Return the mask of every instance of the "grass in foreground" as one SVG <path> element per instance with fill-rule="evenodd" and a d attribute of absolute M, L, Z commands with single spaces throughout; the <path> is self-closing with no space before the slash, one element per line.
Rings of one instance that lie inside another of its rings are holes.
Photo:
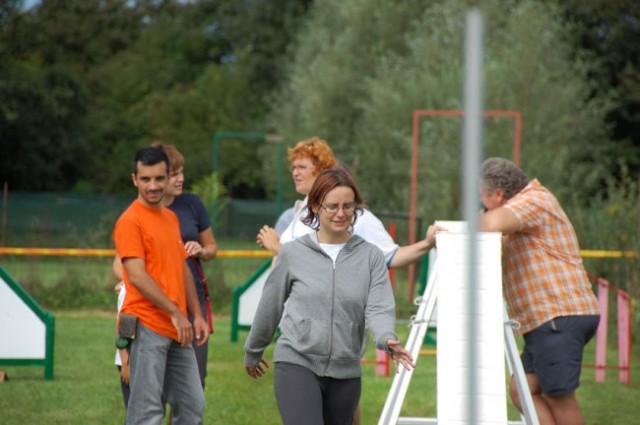
<path fill-rule="evenodd" d="M 42 367 L 0 367 L 9 374 L 10 381 L 0 383 L 0 423 L 5 425 L 46 424 L 124 424 L 124 411 L 114 359 L 114 316 L 113 312 L 76 311 L 56 313 L 55 377 L 53 381 L 44 381 Z M 215 319 L 216 332 L 210 342 L 209 373 L 205 395 L 206 400 L 205 423 L 239 425 L 260 423 L 266 425 L 280 423 L 272 387 L 273 369 L 262 380 L 252 381 L 244 372 L 242 342 L 232 344 L 229 340 L 230 322 L 228 316 Z M 595 384 L 593 369 L 585 369 L 578 396 L 588 425 L 637 424 L 637 409 L 634 401 L 640 397 L 640 385 L 637 378 L 630 387 L 617 383 L 617 373 L 609 370 L 605 384 Z M 436 407 L 436 388 L 435 357 L 421 356 L 402 410 L 402 416 L 435 417 Z M 362 411 L 364 424 L 376 424 L 393 378 L 375 376 L 375 365 L 365 365 L 363 375 Z M 398 331 L 404 341 L 408 332 L 408 327 L 399 324 Z M 632 364 L 632 377 L 639 377 L 640 367 L 636 362 Z M 590 345 L 585 363 L 593 363 L 593 345 Z M 510 407 L 510 419 L 516 419 L 515 411 Z M 610 364 L 615 363 L 615 353 L 611 352 Z M 266 355 L 271 364 L 272 347 Z M 373 358 L 371 346 L 368 358 Z M 241 342 L 246 337 L 246 333 L 241 335 Z"/>

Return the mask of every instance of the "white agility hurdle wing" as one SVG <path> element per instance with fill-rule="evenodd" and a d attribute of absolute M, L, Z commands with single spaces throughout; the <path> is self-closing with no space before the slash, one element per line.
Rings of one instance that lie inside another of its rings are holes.
<path fill-rule="evenodd" d="M 422 343 L 437 304 L 438 335 L 437 340 L 437 418 L 399 417 L 413 372 L 402 369 L 396 374 L 379 420 L 378 425 L 405 424 L 436 424 L 459 425 L 468 423 L 468 406 L 474 403 L 477 408 L 475 425 L 520 424 L 537 425 L 538 421 L 519 357 L 511 324 L 506 313 L 502 296 L 501 261 L 501 233 L 477 233 L 478 258 L 476 288 L 469 288 L 465 278 L 468 267 L 465 249 L 469 236 L 463 223 L 447 222 L 437 223 L 453 231 L 437 233 L 437 252 L 430 261 L 432 269 L 406 344 L 406 349 L 410 351 L 417 364 Z M 511 372 L 515 377 L 524 411 L 520 421 L 509 421 L 507 417 L 507 402 L 505 356 Z M 474 318 L 478 332 L 472 335 L 464 333 L 469 314 L 465 300 L 469 297 L 469 291 L 474 291 L 473 296 L 477 303 Z M 467 354 L 470 346 L 475 346 L 477 351 L 472 365 Z M 470 369 L 477 378 L 474 387 L 469 384 Z"/>

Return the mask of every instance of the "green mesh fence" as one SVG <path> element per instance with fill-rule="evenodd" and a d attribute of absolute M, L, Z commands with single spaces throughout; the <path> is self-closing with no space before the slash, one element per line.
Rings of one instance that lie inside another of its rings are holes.
<path fill-rule="evenodd" d="M 130 196 L 87 195 L 64 193 L 35 193 L 9 192 L 6 201 L 0 198 L 0 244 L 10 247 L 113 248 L 111 235 L 113 227 L 118 217 L 134 198 Z M 216 236 L 241 239 L 254 239 L 260 227 L 264 224 L 273 225 L 278 217 L 276 202 L 251 200 L 231 200 L 219 218 L 219 224 L 214 231 Z"/>
<path fill-rule="evenodd" d="M 87 195 L 67 193 L 37 193 L 9 192 L 5 203 L 4 197 L 0 198 L 0 244 L 7 247 L 49 247 L 72 248 L 113 248 L 112 229 L 118 217 L 134 198 L 129 196 Z M 226 208 L 217 219 L 219 225 L 214 229 L 215 237 L 254 240 L 259 228 L 265 224 L 273 226 L 279 215 L 275 201 L 233 199 L 229 201 Z M 401 244 L 407 243 L 407 217 L 403 214 L 377 212 L 378 216 L 388 229 L 392 221 L 396 224 L 396 241 Z M 422 223 L 418 222 L 418 228 L 422 228 Z"/>
<path fill-rule="evenodd" d="M 104 248 L 112 246 L 111 231 L 118 216 L 131 201 L 132 197 L 69 194 L 65 193 L 32 193 L 10 192 L 5 200 L 3 196 L 1 207 L 3 217 L 0 242 L 5 246 L 28 247 Z"/>
<path fill-rule="evenodd" d="M 275 201 L 247 200 L 234 199 L 229 202 L 225 210 L 219 218 L 220 225 L 215 230 L 216 236 L 241 239 L 254 240 L 261 226 L 266 224 L 272 226 L 274 225 L 279 215 Z"/>

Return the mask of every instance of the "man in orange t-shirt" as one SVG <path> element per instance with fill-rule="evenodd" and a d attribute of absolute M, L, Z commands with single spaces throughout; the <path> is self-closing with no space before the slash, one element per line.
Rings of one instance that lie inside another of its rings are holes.
<path fill-rule="evenodd" d="M 127 412 L 126 424 L 151 423 L 161 423 L 164 414 L 163 395 L 173 407 L 173 424 L 201 424 L 203 420 L 204 398 L 192 344 L 194 336 L 200 345 L 205 344 L 209 338 L 208 326 L 201 312 L 192 276 L 186 264 L 187 254 L 181 240 L 178 220 L 174 213 L 162 206 L 165 185 L 168 179 L 169 161 L 165 153 L 157 147 L 148 147 L 139 150 L 134 157 L 132 180 L 138 191 L 138 197 L 120 217 L 115 225 L 114 238 L 117 253 L 122 262 L 123 276 L 127 292 L 121 312 L 137 316 L 136 335 L 130 346 L 130 382 L 131 392 Z M 194 315 L 193 327 L 187 318 L 187 309 Z"/>
<path fill-rule="evenodd" d="M 584 423 L 575 395 L 579 383 L 584 347 L 595 334 L 599 321 L 598 304 L 580 257 L 578 240 L 573 226 L 555 196 L 536 179 L 529 181 L 523 171 L 512 162 L 501 158 L 489 158 L 483 163 L 481 175 L 481 200 L 487 211 L 481 215 L 481 229 L 485 231 L 498 231 L 503 233 L 503 290 L 511 319 L 518 321 L 525 343 L 521 357 L 526 376 L 540 424 L 580 425 Z M 512 379 L 510 392 L 515 404 L 522 411 L 516 388 Z"/>

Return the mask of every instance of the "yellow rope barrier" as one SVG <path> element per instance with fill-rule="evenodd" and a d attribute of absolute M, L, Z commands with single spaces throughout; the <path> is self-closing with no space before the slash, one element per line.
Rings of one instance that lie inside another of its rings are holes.
<path fill-rule="evenodd" d="M 587 258 L 636 258 L 637 256 L 636 251 L 616 251 L 594 250 L 581 250 L 580 253 L 582 257 Z"/>
<path fill-rule="evenodd" d="M 29 248 L 7 247 L 0 247 L 0 255 L 27 256 L 54 256 L 97 257 L 112 257 L 116 254 L 114 249 L 84 249 L 62 248 Z M 217 258 L 268 258 L 273 255 L 268 251 L 262 250 L 219 250 L 217 254 Z"/>
<path fill-rule="evenodd" d="M 0 255 L 27 256 L 72 256 L 95 257 L 111 257 L 115 255 L 115 250 L 111 249 L 93 249 L 59 248 L 31 248 L 9 247 L 0 247 Z M 634 251 L 598 250 L 581 250 L 580 253 L 583 258 L 636 258 L 638 254 Z M 219 250 L 217 254 L 217 258 L 268 258 L 273 255 L 268 251 L 262 250 Z"/>

